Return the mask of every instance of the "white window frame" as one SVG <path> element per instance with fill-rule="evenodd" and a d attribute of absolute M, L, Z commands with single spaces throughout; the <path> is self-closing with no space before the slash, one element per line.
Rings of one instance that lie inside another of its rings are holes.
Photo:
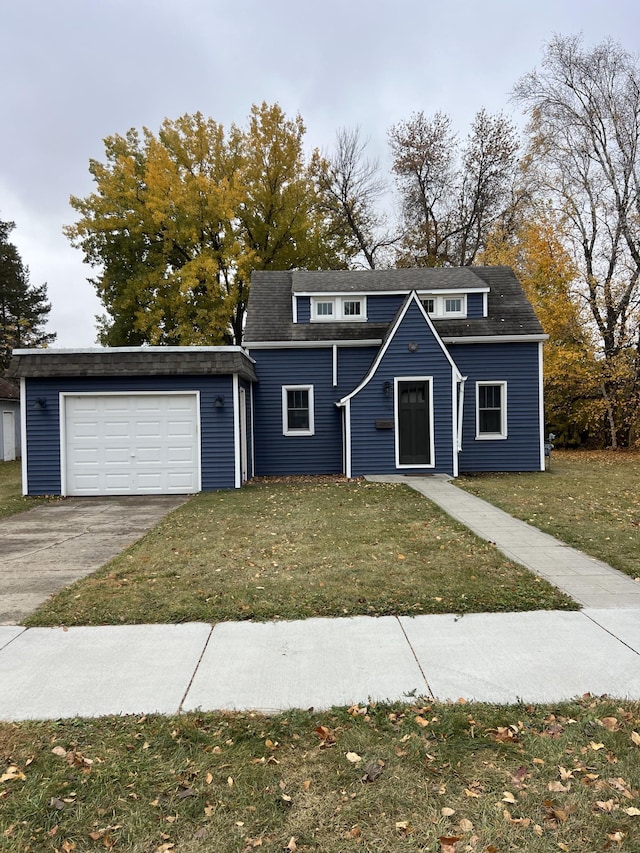
<path fill-rule="evenodd" d="M 282 385 L 282 427 L 284 436 L 309 436 L 314 435 L 314 389 L 313 385 Z M 308 401 L 309 419 L 308 428 L 304 429 L 294 429 L 289 427 L 288 416 L 288 391 L 308 391 Z"/>
<path fill-rule="evenodd" d="M 420 300 L 426 313 L 433 318 L 467 318 L 467 294 L 463 293 L 448 293 L 440 295 L 429 293 L 424 293 L 419 295 Z M 447 311 L 446 306 L 447 300 L 460 300 L 461 306 L 460 311 Z M 428 300 L 433 300 L 434 310 L 429 312 L 424 303 Z"/>
<path fill-rule="evenodd" d="M 367 319 L 366 313 L 367 305 L 366 296 L 358 295 L 346 295 L 344 296 L 332 295 L 326 296 L 317 296 L 311 297 L 311 322 L 361 322 Z M 344 308 L 346 303 L 360 303 L 360 313 L 355 315 L 351 314 L 344 314 Z M 324 304 L 331 304 L 333 307 L 333 313 L 328 315 L 322 314 L 318 314 L 318 307 Z"/>
<path fill-rule="evenodd" d="M 503 380 L 484 380 L 476 382 L 476 440 L 503 440 L 508 437 L 507 420 L 507 382 Z M 500 431 L 491 433 L 480 431 L 480 387 L 489 387 L 500 386 L 501 390 L 500 423 Z"/>

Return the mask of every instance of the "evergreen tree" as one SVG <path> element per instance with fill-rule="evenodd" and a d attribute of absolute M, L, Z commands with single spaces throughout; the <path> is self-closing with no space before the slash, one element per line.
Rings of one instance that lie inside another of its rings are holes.
<path fill-rule="evenodd" d="M 13 349 L 46 345 L 54 340 L 57 334 L 45 332 L 44 328 L 52 306 L 47 300 L 47 285 L 31 286 L 29 279 L 29 270 L 23 263 L 16 246 L 7 239 L 16 224 L 0 220 L 0 372 L 4 372 L 8 366 Z"/>

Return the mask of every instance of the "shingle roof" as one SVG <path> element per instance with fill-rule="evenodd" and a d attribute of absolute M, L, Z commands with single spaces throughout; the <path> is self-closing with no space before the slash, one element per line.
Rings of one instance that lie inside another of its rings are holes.
<path fill-rule="evenodd" d="M 251 381 L 256 381 L 252 358 L 239 347 L 150 347 L 146 348 L 114 348 L 78 350 L 46 349 L 19 350 L 14 353 L 8 372 L 8 376 L 24 376 L 41 378 L 66 376 L 85 377 L 113 376 L 190 375 L 225 375 L 236 374 Z"/>
<path fill-rule="evenodd" d="M 284 272 L 258 271 L 252 277 L 244 339 L 249 345 L 265 342 L 291 342 L 381 340 L 390 324 L 356 323 L 293 323 L 292 307 L 294 294 L 307 293 L 373 293 L 441 290 L 485 290 L 489 287 L 487 318 L 472 319 L 433 319 L 434 326 L 443 338 L 543 335 L 543 330 L 512 269 L 508 267 L 464 267 L 458 268 L 393 269 L 366 271 L 306 271 Z"/>
<path fill-rule="evenodd" d="M 19 399 L 20 395 L 19 390 L 14 383 L 11 382 L 6 379 L 0 377 L 0 399 Z"/>

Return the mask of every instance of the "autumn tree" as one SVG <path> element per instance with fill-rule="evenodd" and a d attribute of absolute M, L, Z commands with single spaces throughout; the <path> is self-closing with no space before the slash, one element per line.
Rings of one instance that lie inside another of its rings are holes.
<path fill-rule="evenodd" d="M 34 286 L 30 284 L 29 270 L 23 263 L 16 246 L 9 241 L 9 235 L 16 225 L 12 222 L 0 221 L 0 373 L 4 373 L 10 361 L 12 350 L 16 348 L 26 348 L 45 345 L 55 340 L 56 334 L 44 330 L 52 305 L 47 300 L 47 285 Z"/>
<path fill-rule="evenodd" d="M 100 271 L 92 281 L 107 312 L 100 320 L 100 341 L 106 345 L 172 344 L 177 345 L 218 344 L 241 340 L 250 275 L 253 269 L 321 268 L 345 265 L 326 219 L 318 207 L 310 169 L 303 155 L 304 126 L 300 117 L 288 120 L 279 105 L 253 106 L 246 129 L 232 126 L 229 131 L 198 113 L 164 121 L 157 135 L 146 129 L 105 139 L 106 162 L 91 161 L 89 167 L 97 189 L 85 198 L 70 198 L 80 218 L 64 230 L 74 246 L 83 249 L 85 261 Z"/>
<path fill-rule="evenodd" d="M 386 181 L 381 177 L 379 161 L 368 159 L 366 152 L 366 142 L 362 141 L 359 129 L 343 129 L 337 131 L 334 151 L 328 154 L 315 153 L 312 164 L 321 206 L 331 219 L 333 233 L 342 236 L 347 245 L 346 255 L 356 258 L 360 256 L 362 265 L 371 269 L 390 264 L 390 248 L 398 242 L 399 236 L 388 228 L 386 217 L 381 213 L 380 204 L 387 190 Z"/>
<path fill-rule="evenodd" d="M 638 425 L 640 357 L 639 349 L 640 203 L 640 70 L 637 60 L 610 39 L 588 51 L 579 37 L 554 37 L 546 47 L 541 67 L 522 77 L 515 89 L 515 96 L 529 114 L 529 149 L 527 163 L 540 195 L 550 200 L 566 225 L 566 232 L 580 274 L 581 290 L 598 344 L 601 399 L 611 447 L 628 443 Z"/>
<path fill-rule="evenodd" d="M 466 142 L 462 146 L 453 130 L 450 117 L 438 111 L 432 118 L 420 112 L 392 127 L 389 132 L 394 174 L 402 205 L 404 233 L 397 262 L 403 266 L 471 265 L 485 245 L 489 234 L 500 220 L 505 227 L 511 220 L 517 205 L 517 154 L 519 145 L 515 129 L 503 115 L 492 116 L 483 110 L 477 113 Z"/>
<path fill-rule="evenodd" d="M 497 227 L 489 237 L 486 248 L 477 259 L 486 265 L 508 265 L 514 270 L 548 337 L 544 353 L 545 418 L 548 430 L 554 433 L 563 445 L 577 445 L 583 442 L 601 414 L 598 389 L 598 369 L 592 337 L 586 320 L 584 306 L 576 299 L 574 291 L 578 271 L 563 241 L 561 224 L 552 212 L 544 208 L 530 210 L 528 215 L 514 230 Z"/>

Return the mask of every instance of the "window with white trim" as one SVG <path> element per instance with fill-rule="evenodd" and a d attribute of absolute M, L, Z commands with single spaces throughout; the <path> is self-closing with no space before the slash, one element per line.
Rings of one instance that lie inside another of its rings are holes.
<path fill-rule="evenodd" d="M 328 296 L 330 297 L 311 297 L 311 319 L 316 322 L 339 321 L 355 321 L 366 320 L 366 296 L 352 297 Z"/>
<path fill-rule="evenodd" d="M 467 301 L 466 294 L 461 294 L 457 295 L 424 295 L 419 297 L 426 313 L 430 316 L 436 318 L 463 318 L 467 316 Z"/>
<path fill-rule="evenodd" d="M 314 434 L 314 401 L 312 385 L 291 385 L 282 387 L 282 406 L 283 434 L 287 436 L 301 436 Z"/>
<path fill-rule="evenodd" d="M 502 439 L 507 437 L 507 382 L 476 382 L 476 439 Z"/>

